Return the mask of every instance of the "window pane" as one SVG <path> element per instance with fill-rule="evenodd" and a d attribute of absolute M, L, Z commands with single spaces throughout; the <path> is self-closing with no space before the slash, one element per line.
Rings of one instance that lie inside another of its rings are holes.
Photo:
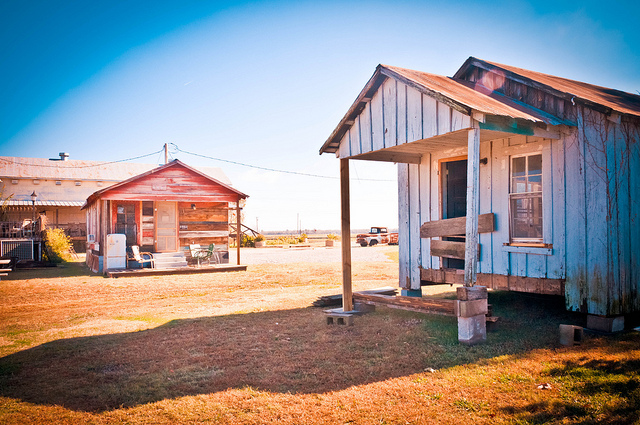
<path fill-rule="evenodd" d="M 512 192 L 515 193 L 523 193 L 527 191 L 526 177 L 517 177 L 513 178 L 512 188 Z"/>
<path fill-rule="evenodd" d="M 535 175 L 531 176 L 531 174 L 528 179 L 528 192 L 538 192 L 542 191 L 542 176 L 540 175 Z"/>
<path fill-rule="evenodd" d="M 511 208 L 512 238 L 521 239 L 533 239 L 542 240 L 542 197 L 539 195 L 522 195 L 511 198 Z"/>
<path fill-rule="evenodd" d="M 526 157 L 516 157 L 518 158 L 513 158 L 512 163 L 512 176 L 525 176 L 526 174 Z"/>
<path fill-rule="evenodd" d="M 528 174 L 541 174 L 542 172 L 542 158 L 541 154 L 537 154 L 539 155 L 532 155 L 528 157 Z"/>

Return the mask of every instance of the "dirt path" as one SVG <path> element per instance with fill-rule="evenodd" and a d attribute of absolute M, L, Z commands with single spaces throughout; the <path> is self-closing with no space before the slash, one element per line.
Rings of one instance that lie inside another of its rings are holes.
<path fill-rule="evenodd" d="M 303 262 L 308 263 L 322 263 L 341 262 L 341 250 L 339 246 L 332 247 L 280 248 L 241 248 L 241 264 L 263 264 L 267 263 L 278 264 Z M 352 248 L 352 262 L 392 262 L 395 256 L 397 259 L 398 246 L 388 246 L 362 247 L 355 245 Z M 236 261 L 236 250 L 230 249 L 230 263 L 234 264 Z"/>

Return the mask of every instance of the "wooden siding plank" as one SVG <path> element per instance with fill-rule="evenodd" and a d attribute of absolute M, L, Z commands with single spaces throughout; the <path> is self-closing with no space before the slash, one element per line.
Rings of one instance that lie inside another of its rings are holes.
<path fill-rule="evenodd" d="M 451 131 L 456 131 L 471 128 L 471 117 L 460 112 L 456 110 L 452 110 L 451 119 Z"/>
<path fill-rule="evenodd" d="M 397 88 L 397 145 L 403 144 L 407 142 L 407 86 L 404 84 L 398 83 Z"/>
<path fill-rule="evenodd" d="M 411 87 L 407 87 L 407 141 L 411 142 L 419 140 L 423 138 L 422 127 L 422 93 Z"/>
<path fill-rule="evenodd" d="M 350 144 L 351 142 L 350 151 L 352 157 L 361 153 L 360 140 L 360 119 L 358 115 L 354 121 L 354 123 L 350 129 Z"/>
<path fill-rule="evenodd" d="M 586 300 L 588 296 L 586 273 L 587 269 L 586 258 L 586 212 L 585 199 L 586 193 L 584 163 L 584 122 L 582 112 L 582 107 L 578 106 L 577 128 L 571 135 L 567 136 L 565 162 L 565 177 L 566 195 L 565 212 L 566 234 L 565 244 L 566 262 L 566 271 L 565 300 L 568 310 L 586 312 Z"/>
<path fill-rule="evenodd" d="M 448 106 L 440 102 L 437 103 L 438 127 L 438 134 L 441 135 L 447 133 L 451 131 L 451 108 Z"/>
<path fill-rule="evenodd" d="M 411 289 L 411 256 L 410 243 L 411 237 L 410 233 L 409 210 L 410 201 L 409 198 L 409 177 L 408 164 L 398 164 L 398 198 L 399 226 L 398 230 L 399 236 L 399 286 L 406 289 Z"/>
<path fill-rule="evenodd" d="M 487 158 L 487 164 L 480 166 L 480 201 L 479 210 L 480 214 L 478 221 L 479 242 L 484 248 L 480 253 L 478 265 L 478 272 L 490 274 L 493 273 L 492 263 L 493 235 L 493 230 L 495 230 L 495 214 L 491 219 L 492 230 L 488 233 L 483 231 L 483 225 L 481 225 L 481 218 L 483 214 L 492 213 L 492 198 L 491 194 L 492 188 L 491 174 L 492 166 L 492 142 L 486 142 L 480 144 L 480 158 Z"/>
<path fill-rule="evenodd" d="M 508 139 L 500 139 L 492 141 L 492 159 L 491 163 L 492 185 L 491 194 L 492 210 L 496 215 L 494 223 L 496 227 L 493 235 L 493 248 L 492 253 L 493 275 L 508 275 L 510 268 L 509 253 L 499 249 L 504 242 L 509 242 L 509 209 L 508 204 L 509 182 L 509 158 L 504 154 L 504 150 L 508 145 Z"/>
<path fill-rule="evenodd" d="M 433 98 L 424 94 L 422 97 L 422 110 L 423 116 L 422 120 L 423 126 L 423 138 L 429 138 L 438 135 L 438 126 L 437 105 L 437 101 Z"/>
<path fill-rule="evenodd" d="M 630 273 L 631 269 L 630 256 L 630 241 L 629 236 L 631 232 L 631 228 L 629 220 L 630 216 L 630 205 L 629 201 L 630 187 L 629 188 L 630 176 L 629 162 L 630 158 L 630 147 L 620 125 L 614 125 L 612 134 L 614 142 L 616 167 L 617 171 L 616 190 L 616 196 L 615 203 L 618 222 L 617 229 L 615 229 L 617 237 L 617 247 L 619 262 L 619 313 L 621 314 L 633 311 L 633 301 L 631 297 L 631 286 Z"/>
<path fill-rule="evenodd" d="M 351 148 L 350 135 L 350 131 L 347 131 L 342 138 L 339 147 L 337 154 L 338 159 L 339 158 L 346 158 L 350 156 L 351 156 Z"/>
<path fill-rule="evenodd" d="M 607 248 L 607 253 L 608 265 L 605 284 L 607 288 L 609 298 L 607 308 L 607 314 L 620 314 L 621 310 L 622 296 L 620 276 L 622 260 L 621 255 L 624 255 L 620 250 L 618 233 L 620 217 L 619 216 L 619 194 L 620 165 L 617 160 L 615 133 L 614 125 L 605 117 L 601 115 L 601 128 L 598 133 L 603 140 L 606 162 L 607 206 L 607 235 L 608 239 Z"/>
<path fill-rule="evenodd" d="M 431 197 L 429 191 L 431 187 L 431 154 L 426 154 L 422 156 L 422 161 L 419 167 L 419 177 L 420 199 L 420 210 L 419 223 L 427 222 L 431 220 Z M 420 258 L 420 265 L 424 268 L 431 268 L 430 239 L 419 239 L 421 253 Z"/>
<path fill-rule="evenodd" d="M 384 81 L 382 88 L 383 88 L 384 130 L 384 147 L 397 146 L 397 92 L 396 88 L 397 82 L 395 79 L 389 78 Z"/>
<path fill-rule="evenodd" d="M 552 229 L 552 238 L 549 242 L 553 244 L 553 255 L 547 258 L 547 277 L 551 279 L 564 279 L 566 259 L 565 254 L 565 207 L 566 203 L 565 194 L 565 154 L 564 149 L 565 143 L 565 139 L 551 140 L 551 172 L 552 178 L 550 195 L 553 203 L 551 223 Z"/>
<path fill-rule="evenodd" d="M 425 238 L 464 235 L 466 231 L 466 217 L 456 217 L 458 218 L 444 219 L 423 223 L 420 229 L 420 237 Z M 486 213 L 478 216 L 478 233 L 486 233 L 493 232 L 495 228 L 494 223 L 495 217 L 494 213 Z"/>
<path fill-rule="evenodd" d="M 410 254 L 411 258 L 410 263 L 410 270 L 411 290 L 420 290 L 420 275 L 421 253 L 420 244 L 421 246 L 420 229 L 420 193 L 419 168 L 419 164 L 408 164 L 409 186 L 409 191 L 410 213 L 409 217 L 410 225 Z"/>
<path fill-rule="evenodd" d="M 371 109 L 371 105 L 370 102 L 367 102 L 360 116 L 361 153 L 371 152 L 373 150 L 372 139 Z"/>
<path fill-rule="evenodd" d="M 629 235 L 630 257 L 630 284 L 629 295 L 633 301 L 631 308 L 636 311 L 640 310 L 640 171 L 640 131 L 640 127 L 634 127 L 630 122 L 623 122 L 623 132 L 629 146 L 629 168 L 634 171 L 629 174 L 629 216 L 630 230 Z"/>
<path fill-rule="evenodd" d="M 383 97 L 383 93 L 381 89 L 378 89 L 374 94 L 371 101 L 371 117 L 372 139 L 372 150 L 379 150 L 384 148 L 384 128 Z"/>
<path fill-rule="evenodd" d="M 589 314 L 608 315 L 609 297 L 607 285 L 608 256 L 607 213 L 607 205 L 609 201 L 607 194 L 606 169 L 607 165 L 604 142 L 600 133 L 597 128 L 602 115 L 586 108 L 584 112 L 585 134 L 585 152 L 586 208 L 587 250 L 586 254 L 587 264 L 587 278 L 588 296 L 586 300 Z"/>

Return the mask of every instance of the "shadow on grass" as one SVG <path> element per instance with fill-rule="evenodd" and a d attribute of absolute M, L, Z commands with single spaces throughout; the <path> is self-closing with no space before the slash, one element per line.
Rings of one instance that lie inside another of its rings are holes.
<path fill-rule="evenodd" d="M 489 333 L 487 344 L 471 347 L 458 344 L 456 319 L 385 309 L 357 318 L 355 326 L 326 325 L 321 309 L 309 308 L 175 320 L 153 329 L 136 332 L 56 340 L 0 359 L 0 395 L 42 405 L 60 405 L 73 410 L 98 412 L 190 395 L 205 394 L 236 388 L 250 387 L 271 392 L 322 393 L 421 372 L 427 367 L 444 368 L 502 355 L 521 354 L 533 349 L 556 345 L 558 323 L 575 323 L 576 317 L 565 312 L 561 299 L 545 297 L 529 297 L 512 293 L 491 293 L 490 298 L 496 315 L 503 317 L 496 330 Z"/>
<path fill-rule="evenodd" d="M 70 261 L 72 262 L 60 263 L 55 266 L 31 268 L 18 268 L 14 271 L 9 273 L 7 277 L 3 277 L 3 281 L 34 279 L 46 279 L 72 277 L 78 277 L 82 276 L 89 277 L 102 277 L 101 275 L 91 272 L 84 262 L 80 261 Z"/>
<path fill-rule="evenodd" d="M 562 366 L 551 369 L 548 373 L 550 379 L 557 385 L 577 396 L 571 397 L 566 397 L 561 401 L 532 403 L 521 408 L 512 408 L 506 409 L 506 413 L 513 415 L 525 423 L 546 423 L 561 418 L 571 418 L 572 423 L 591 424 L 599 423 L 608 424 L 635 424 L 640 418 L 640 360 L 616 361 L 586 359 L 582 361 L 566 361 Z"/>

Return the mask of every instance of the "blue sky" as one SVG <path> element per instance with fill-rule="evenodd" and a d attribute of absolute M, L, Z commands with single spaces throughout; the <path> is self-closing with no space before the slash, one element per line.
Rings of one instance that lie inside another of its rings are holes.
<path fill-rule="evenodd" d="M 158 151 L 164 143 L 174 143 L 184 151 L 269 168 L 338 177 L 338 160 L 317 152 L 380 62 L 450 76 L 470 56 L 636 93 L 640 90 L 640 32 L 637 27 L 640 5 L 631 1 L 532 2 L 522 1 L 404 1 L 308 2 L 302 1 L 222 2 L 184 1 L 5 1 L 0 2 L 0 155 L 50 158 L 65 150 L 74 159 L 114 161 Z M 282 174 L 176 153 L 172 155 L 191 165 L 220 166 L 238 189 L 250 195 L 245 212 L 246 224 L 268 230 L 296 229 L 299 217 L 303 228 L 339 229 L 339 180 Z M 352 161 L 352 227 L 376 225 L 397 226 L 395 166 Z M 158 154 L 138 161 L 154 163 L 161 160 Z"/>

